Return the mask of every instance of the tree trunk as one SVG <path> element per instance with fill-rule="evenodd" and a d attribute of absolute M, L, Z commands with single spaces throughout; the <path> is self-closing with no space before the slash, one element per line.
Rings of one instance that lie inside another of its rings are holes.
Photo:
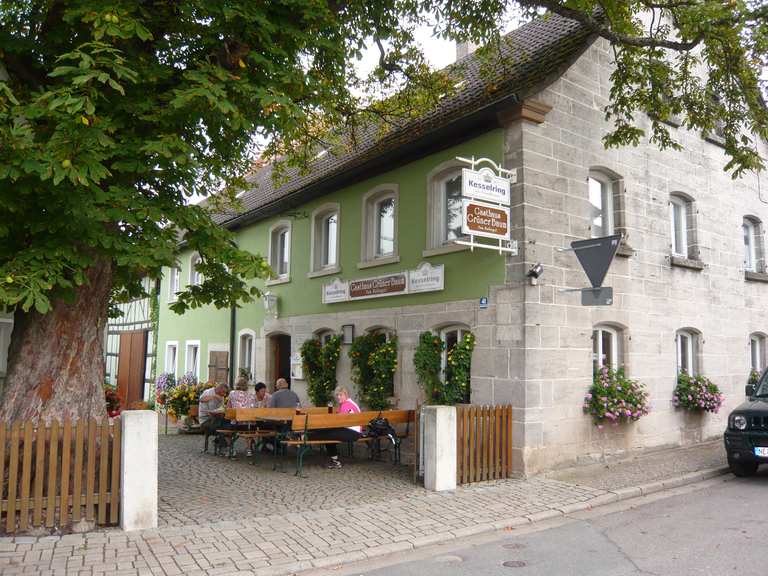
<path fill-rule="evenodd" d="M 100 258 L 86 273 L 87 282 L 76 289 L 74 302 L 69 303 L 59 300 L 53 301 L 49 313 L 42 315 L 33 310 L 29 312 L 16 311 L 8 358 L 7 372 L 0 405 L 0 420 L 6 421 L 43 419 L 46 423 L 53 419 L 104 418 L 106 413 L 103 385 L 105 368 L 103 350 L 108 307 L 112 283 L 111 262 Z"/>

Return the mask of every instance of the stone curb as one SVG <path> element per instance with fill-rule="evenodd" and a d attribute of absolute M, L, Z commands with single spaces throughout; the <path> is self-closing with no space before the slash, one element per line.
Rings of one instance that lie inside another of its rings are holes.
<path fill-rule="evenodd" d="M 384 545 L 354 553 L 325 558 L 313 563 L 317 567 L 338 567 L 339 565 L 392 552 L 420 548 L 449 542 L 461 537 L 500 530 L 508 530 L 553 518 L 564 516 L 580 511 L 589 510 L 605 505 L 642 496 L 714 478 L 729 473 L 728 466 L 703 470 L 677 477 L 654 482 L 643 485 L 612 490 L 586 501 L 574 503 L 523 516 L 517 516 L 504 520 L 480 524 L 457 530 L 424 536 L 412 541 Z M 283 576 L 288 573 L 274 573 L 269 576 Z"/>

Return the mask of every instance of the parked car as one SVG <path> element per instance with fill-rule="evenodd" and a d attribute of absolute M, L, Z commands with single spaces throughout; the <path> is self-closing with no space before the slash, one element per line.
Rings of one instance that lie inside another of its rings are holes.
<path fill-rule="evenodd" d="M 747 384 L 745 391 L 748 399 L 729 414 L 727 428 L 724 434 L 725 448 L 730 469 L 737 476 L 742 477 L 754 475 L 761 463 L 768 463 L 768 368 L 761 374 L 756 384 Z"/>

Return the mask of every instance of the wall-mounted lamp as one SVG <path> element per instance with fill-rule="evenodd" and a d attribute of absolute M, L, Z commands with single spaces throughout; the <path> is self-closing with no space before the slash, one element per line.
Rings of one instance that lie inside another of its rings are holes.
<path fill-rule="evenodd" d="M 342 334 L 342 344 L 352 345 L 354 337 L 354 324 L 349 324 L 341 326 Z"/>
<path fill-rule="evenodd" d="M 278 319 L 278 296 L 270 292 L 265 292 L 262 296 L 265 312 L 268 317 L 274 319 Z"/>
<path fill-rule="evenodd" d="M 543 266 L 539 261 L 530 268 L 526 274 L 526 277 L 529 278 L 531 285 L 537 285 L 537 279 L 543 274 L 544 270 Z"/>

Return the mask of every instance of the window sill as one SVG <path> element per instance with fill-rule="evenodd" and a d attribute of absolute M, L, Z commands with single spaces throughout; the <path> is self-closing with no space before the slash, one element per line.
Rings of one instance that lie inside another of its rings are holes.
<path fill-rule="evenodd" d="M 386 265 L 391 264 L 400 263 L 400 258 L 398 254 L 393 256 L 383 257 L 364 261 L 357 264 L 357 269 L 363 269 Z"/>
<path fill-rule="evenodd" d="M 691 259 L 676 255 L 670 255 L 669 259 L 671 266 L 685 268 L 693 270 L 701 271 L 705 268 L 705 264 L 699 260 Z"/>
<path fill-rule="evenodd" d="M 427 249 L 422 252 L 422 257 L 431 257 L 446 254 L 465 251 L 469 250 L 469 247 L 467 246 L 456 244 L 447 244 L 442 246 L 434 248 Z"/>
<path fill-rule="evenodd" d="M 760 282 L 768 283 L 768 273 L 763 272 L 745 271 L 744 275 L 745 281 L 749 281 Z"/>
<path fill-rule="evenodd" d="M 285 276 L 287 277 L 284 277 L 268 280 L 265 283 L 266 286 L 271 286 L 289 283 L 291 280 L 289 276 Z"/>
<path fill-rule="evenodd" d="M 307 278 L 314 278 L 337 274 L 341 272 L 341 266 L 333 266 L 335 267 L 314 271 L 308 272 L 306 275 Z"/>

